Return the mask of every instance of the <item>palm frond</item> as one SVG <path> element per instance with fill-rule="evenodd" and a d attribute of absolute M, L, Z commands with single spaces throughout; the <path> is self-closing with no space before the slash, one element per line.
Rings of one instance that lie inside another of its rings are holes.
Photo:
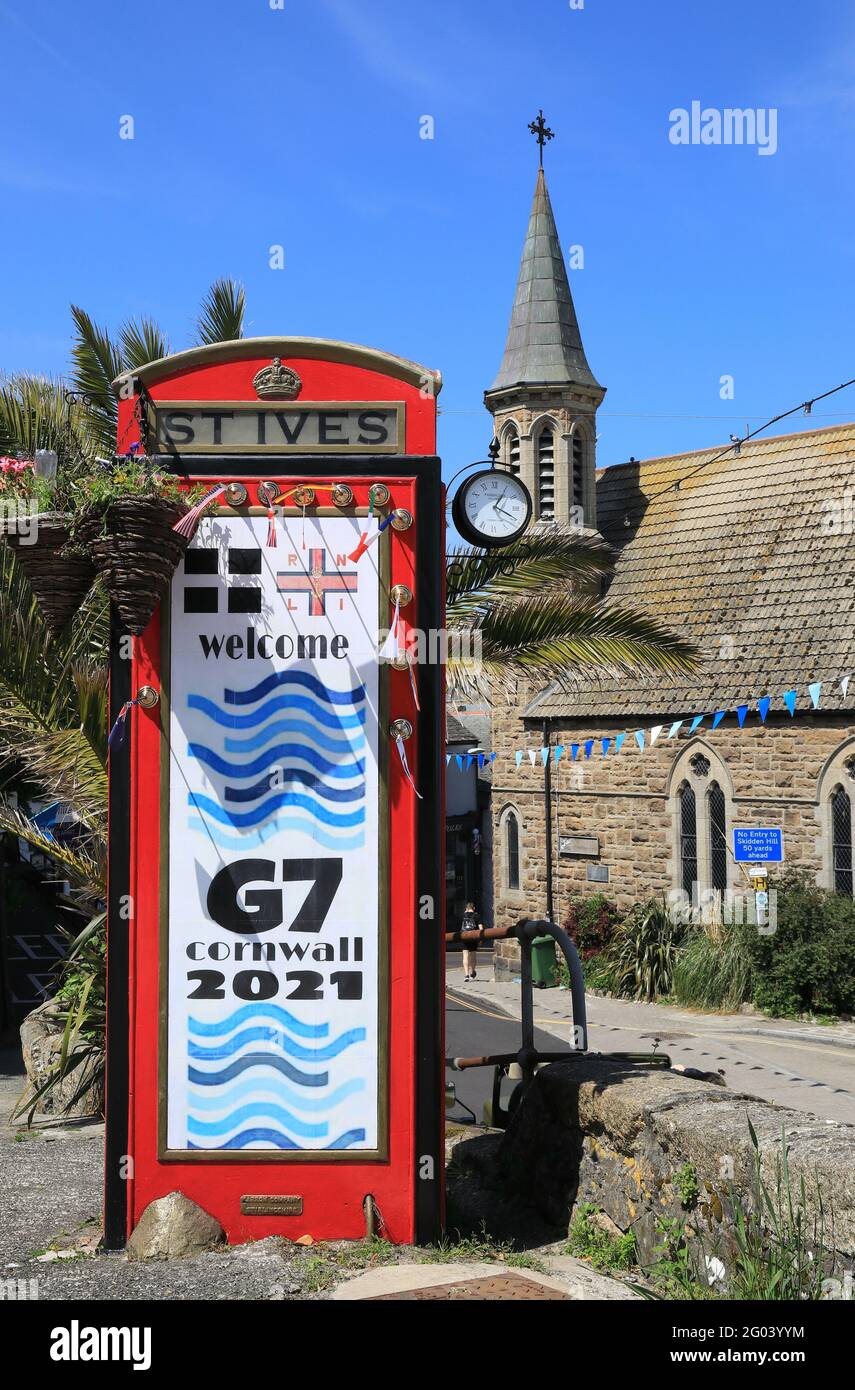
<path fill-rule="evenodd" d="M 91 404 L 93 423 L 98 435 L 99 448 L 110 455 L 115 449 L 117 417 L 117 402 L 111 383 L 126 369 L 120 349 L 111 339 L 107 330 L 98 327 L 87 312 L 72 304 L 71 311 L 75 329 L 71 352 L 73 385 Z"/>
<path fill-rule="evenodd" d="M 144 317 L 139 320 L 130 320 L 123 325 L 119 332 L 119 340 L 124 368 L 130 370 L 135 370 L 149 363 L 170 355 L 170 344 L 157 324 L 151 319 Z"/>
<path fill-rule="evenodd" d="M 56 451 L 59 469 L 70 478 L 82 473 L 95 452 L 96 438 L 90 418 L 84 408 L 70 396 L 62 383 L 49 378 L 28 374 L 18 374 L 7 377 L 0 385 L 0 452 L 10 454 L 18 452 L 32 458 L 37 449 L 50 449 Z"/>
<path fill-rule="evenodd" d="M 196 327 L 197 341 L 201 344 L 211 344 L 238 339 L 243 336 L 243 323 L 245 311 L 245 290 L 240 283 L 227 278 L 215 280 L 202 301 Z"/>
<path fill-rule="evenodd" d="M 540 524 L 532 527 L 522 538 L 501 550 L 487 551 L 467 546 L 458 546 L 448 552 L 446 568 L 446 590 L 449 613 L 454 619 L 499 599 L 538 593 L 557 586 L 572 587 L 575 592 L 588 592 L 613 570 L 614 551 L 600 536 L 563 524 Z"/>
<path fill-rule="evenodd" d="M 7 831 L 22 840 L 40 853 L 46 855 L 66 870 L 69 879 L 86 899 L 95 902 L 104 897 L 106 881 L 106 853 L 103 844 L 71 846 L 57 842 L 54 838 L 47 834 L 29 817 L 0 798 L 0 830 Z"/>
<path fill-rule="evenodd" d="M 657 674 L 683 674 L 694 670 L 698 654 L 694 646 L 638 611 L 578 599 L 572 595 L 553 592 L 527 598 L 503 599 L 482 608 L 469 620 L 456 621 L 450 614 L 449 626 L 462 648 L 475 654 L 469 662 L 453 651 L 448 660 L 448 677 L 450 688 L 487 695 L 491 685 L 508 690 L 519 678 L 536 678 L 543 686 L 556 681 L 571 689 L 574 681 L 593 672 L 618 678 L 628 673 Z"/>
<path fill-rule="evenodd" d="M 0 776 L 35 787 L 40 796 L 66 801 L 88 824 L 91 835 L 103 836 L 106 816 L 106 663 L 91 650 L 91 628 L 78 622 L 56 642 L 51 639 L 11 552 L 4 547 L 0 557 Z M 99 609 L 91 608 L 91 620 L 98 621 Z"/>

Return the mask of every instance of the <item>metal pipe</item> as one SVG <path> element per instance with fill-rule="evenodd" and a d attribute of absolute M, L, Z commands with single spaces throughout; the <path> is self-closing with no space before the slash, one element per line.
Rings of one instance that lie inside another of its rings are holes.
<path fill-rule="evenodd" d="M 542 746 L 548 749 L 544 767 L 544 807 L 545 827 L 546 917 L 551 923 L 554 919 L 553 870 L 552 807 L 550 750 L 549 745 L 549 720 L 543 719 Z"/>
<path fill-rule="evenodd" d="M 526 938 L 529 942 L 535 937 L 541 935 L 551 935 L 559 946 L 567 962 L 569 972 L 576 1050 L 584 1052 L 587 1048 L 587 1022 L 583 972 L 577 950 L 573 942 L 564 930 L 545 920 L 533 921 L 527 920 L 518 924 L 516 931 L 521 941 Z"/>

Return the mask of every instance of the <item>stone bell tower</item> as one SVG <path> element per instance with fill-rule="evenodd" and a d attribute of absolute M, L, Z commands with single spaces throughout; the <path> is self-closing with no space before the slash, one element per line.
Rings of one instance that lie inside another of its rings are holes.
<path fill-rule="evenodd" d="M 518 473 L 533 497 L 535 519 L 597 527 L 595 486 L 596 412 L 606 393 L 588 368 L 542 163 L 543 140 L 552 137 L 541 120 L 531 125 L 541 147 L 541 158 L 504 356 L 496 379 L 483 397 L 492 416 L 502 464 Z"/>

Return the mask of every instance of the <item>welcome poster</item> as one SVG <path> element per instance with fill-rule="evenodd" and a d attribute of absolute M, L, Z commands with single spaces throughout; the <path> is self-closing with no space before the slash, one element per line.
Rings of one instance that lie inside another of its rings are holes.
<path fill-rule="evenodd" d="M 381 846 L 380 699 L 377 641 L 380 595 L 378 545 L 355 566 L 347 560 L 359 537 L 359 521 L 343 516 L 295 518 L 277 522 L 278 545 L 267 546 L 267 518 L 262 515 L 205 519 L 173 582 L 169 646 L 169 852 L 166 985 L 166 1151 L 262 1152 L 287 1158 L 303 1153 L 382 1150 L 380 981 L 382 964 Z"/>

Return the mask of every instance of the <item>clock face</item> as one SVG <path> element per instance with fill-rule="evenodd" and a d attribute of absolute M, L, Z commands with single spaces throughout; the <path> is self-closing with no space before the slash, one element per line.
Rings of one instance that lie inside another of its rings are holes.
<path fill-rule="evenodd" d="M 522 534 L 529 522 L 532 508 L 531 499 L 527 489 L 517 476 L 500 469 L 492 469 L 474 475 L 462 484 L 454 500 L 453 514 L 455 523 L 462 535 L 474 544 L 490 548 L 508 544 Z"/>

